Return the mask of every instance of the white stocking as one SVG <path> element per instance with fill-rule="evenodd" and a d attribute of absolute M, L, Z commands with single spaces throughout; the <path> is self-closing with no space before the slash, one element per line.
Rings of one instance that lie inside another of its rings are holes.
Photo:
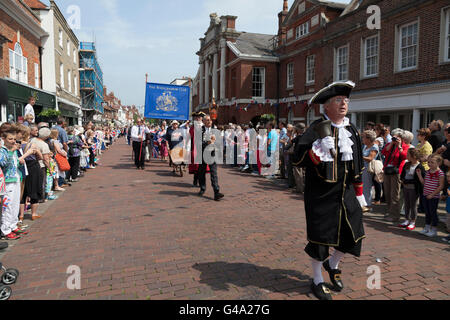
<path fill-rule="evenodd" d="M 329 262 L 330 268 L 333 269 L 338 269 L 338 266 L 340 261 L 344 256 L 346 254 L 337 250 L 335 250 L 334 254 L 330 257 Z"/>
<path fill-rule="evenodd" d="M 324 280 L 322 274 L 322 262 L 313 259 L 311 260 L 312 264 L 313 272 L 314 284 L 317 285 L 324 282 Z"/>

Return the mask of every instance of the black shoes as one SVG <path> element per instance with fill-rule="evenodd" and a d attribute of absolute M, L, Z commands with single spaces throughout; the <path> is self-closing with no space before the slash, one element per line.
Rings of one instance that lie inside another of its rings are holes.
<path fill-rule="evenodd" d="M 220 193 L 215 193 L 214 200 L 217 201 L 218 201 L 224 197 L 224 195 Z"/>
<path fill-rule="evenodd" d="M 328 273 L 331 281 L 334 287 L 333 290 L 339 292 L 343 290 L 344 286 L 341 279 L 341 274 L 342 274 L 341 270 L 337 269 L 331 269 L 330 265 L 329 264 L 329 260 L 326 260 L 323 264 L 323 266 Z"/>
<path fill-rule="evenodd" d="M 316 286 L 313 280 L 311 284 L 311 289 L 316 298 L 320 300 L 332 300 L 332 298 L 330 290 L 327 288 L 325 283 L 321 283 L 317 285 Z"/>
<path fill-rule="evenodd" d="M 218 201 L 224 197 L 224 195 L 220 193 L 215 193 L 214 198 L 215 201 Z M 198 196 L 202 197 L 203 196 L 205 192 L 204 190 L 200 190 L 200 193 L 199 191 Z"/>

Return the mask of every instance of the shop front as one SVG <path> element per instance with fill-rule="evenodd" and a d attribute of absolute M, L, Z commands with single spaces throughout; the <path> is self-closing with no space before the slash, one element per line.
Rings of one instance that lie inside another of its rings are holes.
<path fill-rule="evenodd" d="M 7 103 L 2 102 L 1 111 L 1 122 L 19 122 L 23 120 L 25 106 L 28 104 L 29 97 L 34 97 L 36 101 L 34 108 L 35 114 L 37 119 L 35 120 L 39 121 L 38 114 L 45 109 L 55 109 L 56 106 L 55 101 L 55 96 L 50 93 L 15 81 L 10 79 L 0 79 L 1 83 L 7 89 L 2 91 L 3 96 L 2 100 L 7 101 Z"/>
<path fill-rule="evenodd" d="M 61 113 L 61 116 L 65 118 L 66 120 L 67 125 L 71 126 L 76 125 L 81 125 L 81 119 L 82 115 L 81 114 L 81 107 L 71 102 L 65 100 L 61 98 L 58 98 L 58 109 Z"/>

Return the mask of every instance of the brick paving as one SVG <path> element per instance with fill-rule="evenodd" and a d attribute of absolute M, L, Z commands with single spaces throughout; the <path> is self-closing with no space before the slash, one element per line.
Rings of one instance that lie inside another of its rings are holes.
<path fill-rule="evenodd" d="M 315 299 L 309 291 L 311 269 L 309 259 L 303 250 L 306 243 L 305 217 L 302 196 L 291 192 L 280 182 L 242 174 L 229 167 L 219 168 L 219 179 L 221 190 L 226 196 L 222 202 L 212 202 L 213 193 L 209 183 L 204 199 L 197 196 L 198 189 L 191 186 L 192 176 L 174 177 L 167 164 L 155 160 L 143 171 L 135 170 L 130 159 L 131 149 L 122 139 L 102 156 L 102 165 L 89 173 L 46 209 L 43 218 L 32 223 L 30 233 L 12 245 L 2 257 L 5 266 L 18 268 L 21 272 L 19 280 L 13 287 L 13 299 L 133 299 L 150 300 L 173 299 L 277 299 L 304 300 Z M 361 257 L 346 256 L 341 264 L 345 288 L 343 292 L 333 297 L 337 300 L 364 299 L 450 299 L 450 246 L 436 239 L 431 240 L 414 232 L 406 232 L 383 222 L 381 214 L 373 213 L 365 218 L 366 236 Z M 68 276 L 67 269 L 71 264 L 81 267 L 81 290 L 68 290 L 66 284 Z M 381 289 L 367 289 L 367 267 L 377 265 L 381 271 Z M 329 281 L 328 276 L 324 271 L 324 280 Z"/>

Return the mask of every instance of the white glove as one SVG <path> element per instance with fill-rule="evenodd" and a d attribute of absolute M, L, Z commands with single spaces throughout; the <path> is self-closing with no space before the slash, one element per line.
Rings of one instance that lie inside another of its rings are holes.
<path fill-rule="evenodd" d="M 327 150 L 334 149 L 335 147 L 335 138 L 330 136 L 328 136 L 322 139 L 321 140 L 321 146 L 323 150 Z"/>
<path fill-rule="evenodd" d="M 356 197 L 361 207 L 361 208 L 366 207 L 367 207 L 367 203 L 364 197 L 364 195 L 360 195 L 362 196 L 358 196 Z"/>

